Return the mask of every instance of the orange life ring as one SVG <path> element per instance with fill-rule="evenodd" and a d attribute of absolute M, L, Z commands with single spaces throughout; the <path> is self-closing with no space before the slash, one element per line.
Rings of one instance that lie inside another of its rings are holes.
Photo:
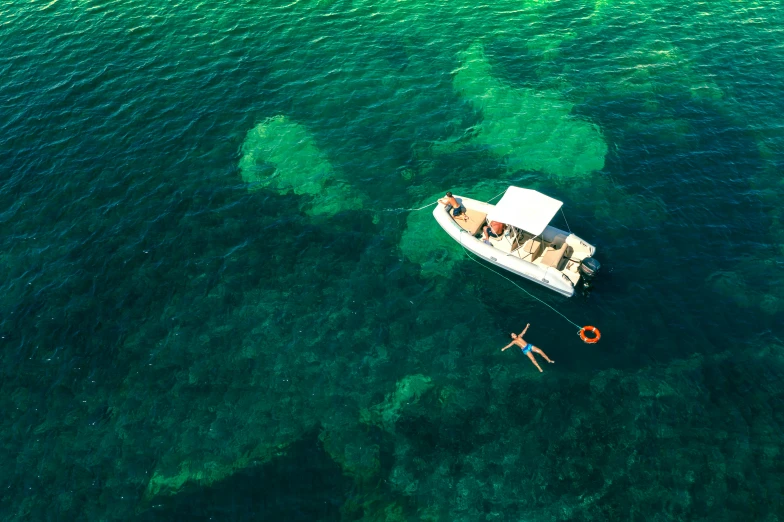
<path fill-rule="evenodd" d="M 600 332 L 597 327 L 591 326 L 585 326 L 579 330 L 579 334 L 583 342 L 590 344 L 595 344 L 600 340 L 601 336 Z M 595 337 L 590 337 L 586 336 L 586 332 L 589 332 L 595 335 Z"/>

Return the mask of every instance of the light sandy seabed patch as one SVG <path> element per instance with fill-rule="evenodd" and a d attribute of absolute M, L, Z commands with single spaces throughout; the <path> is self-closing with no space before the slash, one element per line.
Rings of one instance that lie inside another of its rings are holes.
<path fill-rule="evenodd" d="M 312 196 L 311 205 L 306 207 L 306 213 L 313 215 L 330 215 L 348 209 L 362 209 L 362 199 L 352 194 L 352 188 L 339 180 L 325 153 L 320 150 L 313 138 L 301 124 L 294 122 L 281 114 L 267 119 L 249 131 L 242 146 L 242 156 L 239 165 L 241 175 L 251 191 L 267 188 L 282 194 L 292 193 L 301 196 Z"/>
<path fill-rule="evenodd" d="M 574 116 L 570 113 L 573 106 L 556 91 L 537 91 L 532 89 L 514 88 L 495 78 L 481 43 L 474 43 L 460 55 L 461 66 L 455 75 L 453 85 L 455 90 L 483 114 L 483 120 L 475 129 L 471 142 L 486 147 L 494 154 L 506 159 L 510 172 L 520 170 L 541 171 L 561 182 L 585 177 L 603 168 L 607 147 L 597 125 Z"/>

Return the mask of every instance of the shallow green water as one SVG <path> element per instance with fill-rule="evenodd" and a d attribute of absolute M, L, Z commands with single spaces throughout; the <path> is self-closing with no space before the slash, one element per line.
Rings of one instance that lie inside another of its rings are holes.
<path fill-rule="evenodd" d="M 514 2 L 315 1 L 217 4 L 61 2 L 7 2 L 0 11 L 0 221 L 2 376 L 0 380 L 0 517 L 4 520 L 736 520 L 777 520 L 781 517 L 784 357 L 779 330 L 784 314 L 784 236 L 780 203 L 784 162 L 784 13 L 777 1 L 720 1 L 687 4 L 664 1 Z M 597 246 L 604 270 L 592 294 L 566 299 L 522 281 L 517 283 L 579 323 L 602 328 L 600 344 L 583 345 L 565 320 L 466 257 L 425 212 L 386 211 L 424 206 L 446 190 L 488 198 L 511 184 L 536 188 L 562 200 L 572 230 Z M 517 352 L 499 349 L 529 321 L 528 338 L 558 362 L 541 374 Z"/>

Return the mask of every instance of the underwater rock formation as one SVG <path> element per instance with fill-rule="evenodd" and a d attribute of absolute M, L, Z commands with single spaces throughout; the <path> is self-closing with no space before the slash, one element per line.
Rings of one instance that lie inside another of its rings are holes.
<path fill-rule="evenodd" d="M 605 370 L 591 377 L 575 376 L 533 386 L 507 379 L 494 393 L 493 406 L 445 415 L 431 412 L 425 417 L 403 412 L 395 433 L 396 461 L 388 479 L 394 491 L 453 520 L 480 520 L 488 507 L 498 517 L 510 519 L 564 519 L 601 520 L 622 505 L 625 513 L 643 518 L 660 507 L 673 519 L 693 518 L 689 514 L 728 514 L 723 519 L 741 519 L 748 502 L 766 502 L 767 480 L 775 474 L 783 445 L 769 436 L 783 422 L 768 392 L 784 367 L 779 346 L 767 346 L 747 361 L 760 375 L 732 364 L 733 352 L 706 356 L 698 355 L 635 371 Z M 711 393 L 718 380 L 760 401 L 750 403 L 729 393 L 717 396 Z M 566 389 L 571 401 L 569 405 L 560 404 L 559 399 Z M 740 492 L 732 489 L 732 484 L 747 484 Z M 706 499 L 730 499 L 716 504 Z M 752 483 L 761 487 L 755 494 Z"/>
<path fill-rule="evenodd" d="M 402 411 L 406 406 L 417 402 L 421 397 L 425 393 L 433 386 L 430 378 L 420 374 L 406 376 L 396 384 L 395 391 L 387 395 L 384 402 L 361 412 L 361 419 L 365 422 L 373 423 L 382 426 L 385 430 L 390 431 L 394 430 L 395 423 L 400 416 Z"/>

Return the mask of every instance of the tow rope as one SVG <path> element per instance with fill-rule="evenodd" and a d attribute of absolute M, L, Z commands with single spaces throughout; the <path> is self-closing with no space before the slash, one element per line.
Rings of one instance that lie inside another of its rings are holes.
<path fill-rule="evenodd" d="M 549 308 L 578 329 L 577 333 L 583 341 L 588 344 L 594 344 L 598 342 L 601 336 L 598 328 L 591 326 L 580 327 L 580 325 L 571 320 L 555 308 L 541 299 L 535 296 L 523 288 L 512 280 L 501 273 L 483 264 L 471 255 L 462 242 L 462 234 L 467 232 L 461 229 L 460 240 L 460 244 L 464 251 L 467 257 L 476 263 L 508 281 L 531 297 Z M 595 335 L 595 337 L 587 337 L 584 332 L 589 332 Z"/>
<path fill-rule="evenodd" d="M 462 242 L 462 234 L 467 232 L 461 228 L 460 240 L 460 244 L 468 258 L 485 268 L 505 279 L 534 299 L 548 307 L 578 329 L 577 333 L 580 337 L 582 341 L 588 344 L 594 344 L 598 343 L 601 337 L 599 329 L 593 326 L 587 326 L 581 327 L 552 306 L 529 292 L 510 279 L 499 272 L 483 264 L 473 257 L 465 247 Z M 437 201 L 418 208 L 409 208 L 383 209 L 382 212 L 404 212 L 419 211 L 437 204 Z M 489 199 L 487 203 L 495 199 L 504 193 L 506 189 Z M 586 336 L 586 332 L 591 333 L 593 337 Z M 569 227 L 567 222 L 567 228 Z"/>

